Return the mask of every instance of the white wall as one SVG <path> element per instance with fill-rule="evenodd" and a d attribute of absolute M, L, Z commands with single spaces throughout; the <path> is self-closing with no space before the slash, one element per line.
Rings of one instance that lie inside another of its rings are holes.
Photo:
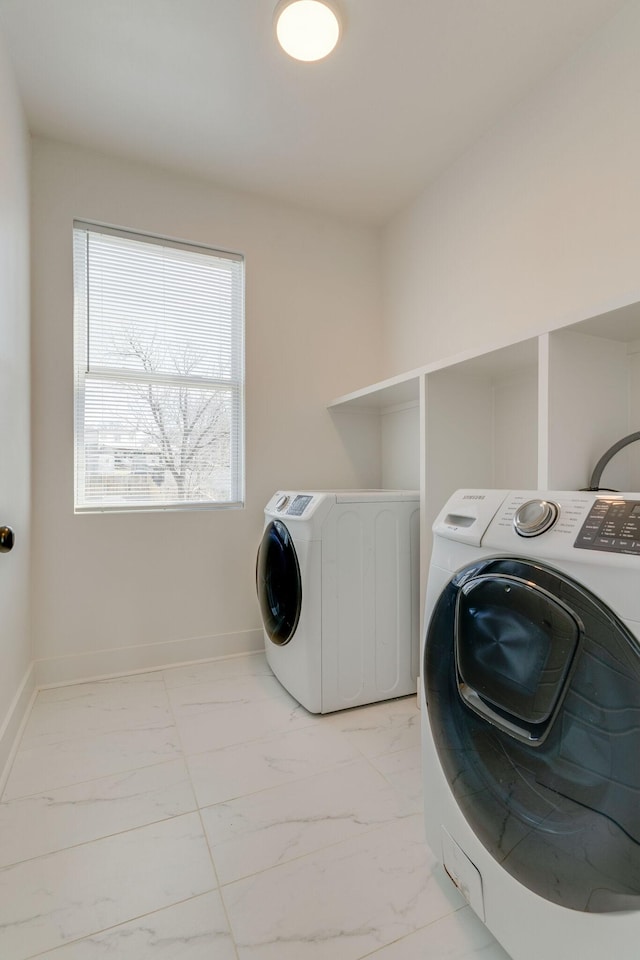
<path fill-rule="evenodd" d="M 375 485 L 378 465 L 366 460 L 354 464 L 325 405 L 330 399 L 380 376 L 379 237 L 370 229 L 342 224 L 325 217 L 224 190 L 203 182 L 48 141 L 36 140 L 33 147 L 33 412 L 34 520 L 38 534 L 34 546 L 34 638 L 42 683 L 242 650 L 261 643 L 254 583 L 255 558 L 266 500 L 279 488 Z M 245 510 L 73 516 L 72 278 L 71 231 L 74 216 L 240 251 L 246 255 L 247 494 Z"/>
<path fill-rule="evenodd" d="M 502 340 L 582 318 L 619 303 L 640 299 L 640 15 L 640 3 L 633 2 L 538 92 L 450 168 L 388 226 L 385 239 L 385 377 L 467 349 L 489 347 Z"/>
<path fill-rule="evenodd" d="M 13 552 L 0 555 L 0 772 L 33 685 L 29 668 L 31 658 L 29 616 L 30 506 L 29 361 L 29 253 L 28 136 L 11 69 L 0 40 L 0 524 L 8 524 L 14 529 L 16 540 Z"/>

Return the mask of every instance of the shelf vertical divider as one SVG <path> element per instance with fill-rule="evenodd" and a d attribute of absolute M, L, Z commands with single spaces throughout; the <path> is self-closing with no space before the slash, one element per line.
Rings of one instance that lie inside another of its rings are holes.
<path fill-rule="evenodd" d="M 547 490 L 549 486 L 549 394 L 550 390 L 549 367 L 549 333 L 543 333 L 538 338 L 538 411 L 537 490 Z"/>

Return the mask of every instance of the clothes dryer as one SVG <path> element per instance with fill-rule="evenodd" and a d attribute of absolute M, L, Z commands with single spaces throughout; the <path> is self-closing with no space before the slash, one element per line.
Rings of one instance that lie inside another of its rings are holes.
<path fill-rule="evenodd" d="M 434 544 L 427 589 L 421 683 L 426 837 L 473 908 L 515 960 L 563 960 L 567 958 L 637 960 L 640 949 L 640 494 L 463 490 L 451 497 L 434 524 Z"/>
<path fill-rule="evenodd" d="M 257 558 L 256 575 L 257 591 L 264 628 L 266 659 L 283 686 L 310 712 L 323 713 L 415 693 L 418 670 L 419 634 L 419 494 L 415 491 L 368 491 L 316 492 L 277 491 L 266 506 L 264 531 Z"/>

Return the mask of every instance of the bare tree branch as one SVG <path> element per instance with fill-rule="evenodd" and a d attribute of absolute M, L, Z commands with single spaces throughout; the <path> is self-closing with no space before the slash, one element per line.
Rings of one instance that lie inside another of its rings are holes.
<path fill-rule="evenodd" d="M 216 463 L 223 469 L 228 455 L 229 431 L 225 427 L 225 420 L 228 414 L 228 400 L 218 392 L 197 387 L 150 384 L 130 387 L 133 398 L 128 418 L 133 433 L 146 437 L 150 447 L 149 456 L 155 450 L 162 469 L 172 477 L 179 499 L 185 499 L 205 486 Z M 122 342 L 113 348 L 126 360 L 131 360 L 147 374 L 153 374 L 168 366 L 180 377 L 192 376 L 203 358 L 192 347 L 184 347 L 179 351 L 162 350 L 153 335 L 144 338 L 135 326 L 131 325 Z"/>

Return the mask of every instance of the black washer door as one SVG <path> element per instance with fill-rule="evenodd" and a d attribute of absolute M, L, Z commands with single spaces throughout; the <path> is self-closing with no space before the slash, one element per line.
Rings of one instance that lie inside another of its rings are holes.
<path fill-rule="evenodd" d="M 274 519 L 266 528 L 258 551 L 256 569 L 256 587 L 265 631 L 272 642 L 278 645 L 284 645 L 292 639 L 299 620 L 302 601 L 302 591 L 299 565 L 295 549 L 289 532 L 282 522 Z"/>
<path fill-rule="evenodd" d="M 493 558 L 461 570 L 445 588 L 434 609 L 426 638 L 424 667 L 429 723 L 441 763 L 458 807 L 490 854 L 523 885 L 549 900 L 572 909 L 591 912 L 640 911 L 640 652 L 636 638 L 605 604 L 575 581 L 544 565 L 511 558 Z"/>

